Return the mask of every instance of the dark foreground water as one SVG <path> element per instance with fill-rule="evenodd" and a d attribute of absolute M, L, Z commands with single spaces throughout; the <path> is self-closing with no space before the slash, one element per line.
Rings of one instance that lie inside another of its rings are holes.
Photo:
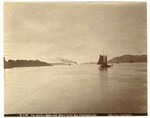
<path fill-rule="evenodd" d="M 4 96 L 5 104 L 4 102 L 5 110 L 5 114 L 16 113 L 147 113 L 147 70 L 146 63 L 134 63 L 132 64 L 115 64 L 113 67 L 106 70 L 99 69 L 99 66 L 91 64 L 87 65 L 62 66 L 38 67 L 29 67 L 19 68 L 5 69 L 4 92 Z"/>

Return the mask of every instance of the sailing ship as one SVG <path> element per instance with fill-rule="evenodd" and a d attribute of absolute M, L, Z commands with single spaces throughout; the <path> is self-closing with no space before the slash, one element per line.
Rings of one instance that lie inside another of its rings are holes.
<path fill-rule="evenodd" d="M 101 66 L 103 68 L 105 68 L 113 66 L 114 65 L 108 65 L 107 59 L 107 55 L 100 55 L 99 59 L 97 64 Z"/>

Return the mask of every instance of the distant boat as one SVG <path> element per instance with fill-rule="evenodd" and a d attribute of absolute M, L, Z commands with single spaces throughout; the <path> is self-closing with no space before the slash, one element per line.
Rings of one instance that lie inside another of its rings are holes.
<path fill-rule="evenodd" d="M 133 59 L 131 59 L 130 58 L 129 63 L 133 63 Z"/>
<path fill-rule="evenodd" d="M 105 68 L 113 66 L 114 65 L 108 65 L 107 59 L 107 55 L 100 55 L 99 59 L 97 64 L 101 66 L 103 68 Z"/>

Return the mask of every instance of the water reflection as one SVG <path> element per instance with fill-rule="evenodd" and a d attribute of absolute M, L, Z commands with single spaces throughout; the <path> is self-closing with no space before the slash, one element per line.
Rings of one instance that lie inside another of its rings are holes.
<path fill-rule="evenodd" d="M 99 70 L 102 71 L 107 71 L 107 68 L 105 68 L 99 67 Z"/>
<path fill-rule="evenodd" d="M 103 77 L 106 78 L 108 77 L 108 69 L 106 68 L 99 67 L 98 70 L 99 68 L 99 72 L 100 76 L 103 76 L 102 79 Z"/>
<path fill-rule="evenodd" d="M 106 90 L 108 89 L 108 69 L 106 68 L 98 67 L 99 73 L 100 83 L 100 87 Z"/>

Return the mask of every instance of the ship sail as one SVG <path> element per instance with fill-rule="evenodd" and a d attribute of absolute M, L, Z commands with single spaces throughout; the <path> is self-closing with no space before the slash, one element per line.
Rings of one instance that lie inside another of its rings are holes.
<path fill-rule="evenodd" d="M 104 60 L 103 56 L 101 54 L 100 56 L 97 64 L 100 64 L 98 65 L 103 64 Z"/>
<path fill-rule="evenodd" d="M 103 64 L 107 64 L 107 55 L 103 55 L 104 60 Z"/>
<path fill-rule="evenodd" d="M 99 59 L 97 64 L 101 65 L 102 64 L 107 64 L 107 56 L 105 55 L 100 55 Z"/>

